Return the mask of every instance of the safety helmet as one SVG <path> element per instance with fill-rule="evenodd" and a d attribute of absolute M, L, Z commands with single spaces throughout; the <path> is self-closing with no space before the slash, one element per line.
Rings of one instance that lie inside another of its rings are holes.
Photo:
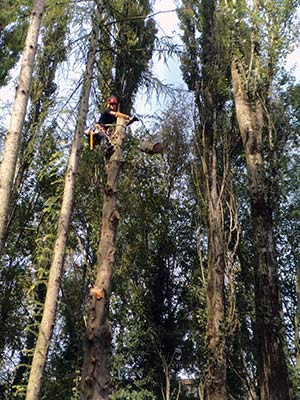
<path fill-rule="evenodd" d="M 117 104 L 118 106 L 118 100 L 116 96 L 111 96 L 108 100 L 108 104 Z"/>

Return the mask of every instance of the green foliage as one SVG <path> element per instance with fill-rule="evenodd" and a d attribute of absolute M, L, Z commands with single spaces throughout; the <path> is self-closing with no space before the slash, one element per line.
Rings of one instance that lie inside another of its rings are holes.
<path fill-rule="evenodd" d="M 121 218 L 118 231 L 117 253 L 111 301 L 111 319 L 113 331 L 112 365 L 112 400 L 158 400 L 165 389 L 166 365 L 170 367 L 168 378 L 175 395 L 181 375 L 194 376 L 197 383 L 203 379 L 206 359 L 205 346 L 207 257 L 206 205 L 203 194 L 204 186 L 198 148 L 193 156 L 193 117 L 190 113 L 193 95 L 200 104 L 204 97 L 201 91 L 204 14 L 197 1 L 184 0 L 179 11 L 184 47 L 181 60 L 184 80 L 193 93 L 182 98 L 176 93 L 176 101 L 161 112 L 150 132 L 128 132 L 124 150 L 124 165 L 120 180 L 119 203 Z M 276 233 L 279 269 L 281 281 L 292 382 L 295 398 L 299 398 L 298 371 L 294 360 L 295 274 L 299 259 L 299 137 L 299 85 L 293 85 L 284 72 L 274 80 L 280 66 L 280 61 L 292 44 L 296 30 L 290 31 L 296 1 L 263 1 L 259 10 L 250 9 L 251 1 L 219 2 L 220 8 L 216 10 L 216 66 L 206 72 L 218 97 L 218 107 L 225 107 L 225 113 L 217 118 L 219 136 L 217 146 L 218 173 L 231 160 L 229 175 L 238 206 L 233 211 L 238 213 L 239 231 L 232 232 L 225 254 L 234 259 L 234 265 L 226 277 L 228 387 L 232 397 L 244 400 L 256 387 L 256 347 L 253 334 L 255 319 L 252 234 L 244 157 L 236 129 L 229 73 L 230 52 L 234 49 L 245 71 L 249 92 L 258 87 L 261 93 L 272 87 L 265 102 L 266 120 L 273 122 L 264 140 L 266 166 L 276 210 Z M 28 370 L 42 309 L 49 265 L 51 259 L 62 192 L 66 155 L 58 120 L 52 122 L 51 112 L 61 83 L 55 79 L 58 68 L 69 56 L 66 42 L 71 37 L 75 49 L 78 41 L 86 51 L 84 34 L 89 30 L 91 10 L 80 2 L 70 8 L 68 2 L 49 7 L 44 17 L 41 40 L 32 88 L 30 110 L 24 131 L 20 162 L 25 167 L 20 186 L 16 185 L 16 200 L 5 254 L 0 271 L 0 348 L 2 359 L 0 366 L 0 398 L 24 398 Z M 92 153 L 85 146 L 80 161 L 72 223 L 66 251 L 65 266 L 59 301 L 57 322 L 46 371 L 42 399 L 80 399 L 79 386 L 82 352 L 83 316 L 88 289 L 94 281 L 100 226 L 100 213 L 105 182 L 103 156 L 99 148 Z M 140 84 L 147 84 L 155 42 L 156 30 L 154 21 L 150 18 L 151 4 L 147 1 L 116 1 L 109 3 L 103 12 L 97 76 L 101 98 L 113 91 L 122 99 L 123 111 L 130 111 Z M 18 58 L 27 28 L 30 4 L 5 1 L 1 10 L 0 35 L 2 65 L 0 69 L 0 84 L 7 81 L 8 73 Z M 137 151 L 139 140 L 146 136 L 156 138 L 156 131 L 165 145 L 164 155 L 150 157 Z M 224 210 L 224 226 L 230 229 L 230 212 Z M 262 56 L 260 64 L 251 58 L 255 49 Z M 256 80 L 247 80 L 249 71 L 254 71 Z M 189 399 L 182 388 L 180 399 Z M 225 200 L 230 204 L 231 198 L 228 190 Z M 196 127 L 203 115 L 196 115 Z M 76 41 L 68 31 L 76 32 Z M 233 247 L 239 238 L 238 248 Z"/>
<path fill-rule="evenodd" d="M 132 390 L 131 386 L 129 384 L 129 387 L 125 389 L 122 389 L 115 393 L 111 396 L 112 400 L 156 400 L 157 398 L 153 393 L 148 390 L 144 389 L 140 391 L 138 391 Z"/>
<path fill-rule="evenodd" d="M 289 81 L 286 74 L 280 69 L 286 53 L 293 46 L 297 30 L 294 24 L 296 2 L 292 1 L 281 3 L 270 1 L 260 3 L 252 2 L 239 1 L 233 2 L 219 2 L 219 8 L 215 10 L 216 29 L 216 57 L 217 63 L 212 70 L 206 70 L 207 76 L 213 83 L 213 89 L 220 97 L 220 104 L 224 104 L 224 99 L 230 101 L 229 92 L 230 83 L 228 71 L 231 56 L 230 52 L 234 52 L 240 62 L 239 67 L 244 73 L 244 82 L 250 96 L 258 92 L 261 100 L 268 96 L 263 103 L 267 123 L 264 136 L 265 159 L 273 204 L 287 205 L 288 210 L 297 208 L 297 202 L 291 193 L 297 193 L 297 189 L 288 189 L 287 176 L 294 177 L 298 175 L 292 166 L 291 153 L 296 160 L 296 152 L 293 151 L 296 138 L 290 125 L 298 126 L 297 105 L 291 114 L 290 106 L 297 103 L 297 87 L 286 92 Z M 233 289 L 236 307 L 236 330 L 233 335 L 228 337 L 228 383 L 231 394 L 237 398 L 244 398 L 248 388 L 244 385 L 247 380 L 250 388 L 255 388 L 256 382 L 255 344 L 253 340 L 254 312 L 253 273 L 251 239 L 251 226 L 249 216 L 249 201 L 246 191 L 247 183 L 243 177 L 245 173 L 240 145 L 231 148 L 230 140 L 223 140 L 224 148 L 231 151 L 234 189 L 239 198 L 239 220 L 241 227 L 241 233 L 237 255 L 240 268 L 236 276 L 240 284 Z M 194 92 L 196 100 L 202 100 L 199 89 L 202 72 L 200 59 L 206 44 L 203 40 L 203 21 L 207 21 L 205 14 L 207 8 L 200 10 L 199 3 L 192 1 L 183 1 L 179 14 L 185 47 L 182 58 L 183 76 L 190 89 Z M 294 260 L 291 251 L 299 246 L 287 244 L 284 232 L 288 232 L 287 226 L 294 226 L 297 231 L 298 224 L 291 214 L 292 224 L 287 223 L 287 213 L 275 213 L 285 227 L 281 226 L 277 238 L 280 251 L 279 262 L 281 266 L 282 292 L 287 302 L 285 308 L 291 310 L 290 305 L 294 304 Z M 293 312 L 287 311 L 288 327 L 288 337 L 293 337 Z M 230 127 L 227 121 L 221 132 L 224 138 L 224 127 L 228 127 L 234 139 L 235 126 Z M 292 102 L 288 104 L 282 101 L 282 90 Z M 233 120 L 230 110 L 227 106 L 228 116 Z M 218 157 L 218 168 L 222 163 L 222 158 Z M 284 200 L 278 198 L 284 190 Z M 197 191 L 201 195 L 201 183 Z M 282 254 L 284 248 L 287 253 L 286 257 Z M 293 234 L 297 241 L 297 234 L 293 230 Z M 211 51 L 210 42 L 207 51 Z M 290 172 L 283 172 L 287 167 Z M 289 208 L 290 200 L 293 205 Z M 204 210 L 199 207 L 201 214 Z M 201 319 L 201 314 L 196 316 Z M 207 5 L 212 6 L 212 2 Z"/>
<path fill-rule="evenodd" d="M 24 45 L 28 24 L 28 18 L 30 14 L 32 4 L 32 0 L 24 1 L 17 1 L 3 0 L 1 3 L 0 28 L 0 56 L 1 60 L 0 71 L 0 86 L 8 83 L 10 70 L 14 67 L 18 60 L 21 51 Z"/>
<path fill-rule="evenodd" d="M 200 100 L 205 94 L 201 92 L 204 88 L 200 81 L 204 79 L 207 85 L 210 81 L 209 87 L 215 94 L 214 99 L 218 108 L 222 108 L 223 104 L 228 100 L 230 89 L 230 52 L 229 48 L 230 34 L 228 30 L 228 23 L 227 16 L 215 9 L 214 3 L 209 1 L 205 4 L 189 0 L 182 1 L 182 6 L 178 11 L 178 15 L 182 32 L 182 40 L 184 44 L 184 48 L 181 54 L 181 69 L 183 74 L 183 78 L 190 90 L 194 92 L 196 99 Z M 214 30 L 210 39 L 207 38 L 207 25 L 214 23 Z M 209 13 L 211 8 L 213 9 L 213 16 L 214 22 L 210 21 Z M 214 58 L 213 63 L 209 63 L 209 56 Z"/>
<path fill-rule="evenodd" d="M 198 87 L 197 83 L 199 83 L 200 77 L 200 54 L 199 45 L 196 39 L 197 25 L 197 17 L 196 8 L 195 2 L 187 0 L 182 1 L 182 7 L 183 8 L 179 9 L 178 15 L 180 22 L 180 27 L 183 33 L 182 40 L 185 46 L 181 56 L 181 69 L 183 74 L 183 78 L 186 83 L 190 91 L 195 91 L 197 96 Z"/>
<path fill-rule="evenodd" d="M 223 9 L 232 34 L 231 41 L 232 51 L 240 62 L 240 66 L 243 70 L 244 82 L 250 96 L 254 96 L 255 91 L 260 92 L 262 96 L 267 96 L 272 80 L 281 70 L 287 54 L 293 49 L 299 34 L 297 24 L 296 11 L 298 6 L 297 2 L 293 0 L 289 0 L 282 2 L 276 1 L 267 1 L 260 4 L 253 3 L 249 3 L 242 1 L 227 5 Z"/>
<path fill-rule="evenodd" d="M 127 155 L 120 193 L 121 214 L 122 218 L 119 226 L 118 259 L 113 281 L 112 316 L 115 338 L 112 358 L 113 390 L 115 398 L 124 398 L 128 390 L 139 398 L 159 398 L 161 390 L 165 390 L 164 362 L 171 365 L 169 378 L 173 389 L 178 390 L 178 372 L 183 369 L 193 374 L 197 369 L 192 360 L 194 353 L 193 344 L 196 339 L 196 327 L 194 338 L 190 332 L 193 322 L 190 289 L 191 275 L 195 274 L 196 281 L 197 259 L 193 234 L 193 220 L 190 206 L 194 201 L 188 189 L 188 178 L 190 146 L 189 113 L 186 114 L 186 119 L 178 118 L 176 105 L 172 104 L 154 129 L 158 129 L 166 148 L 163 160 L 158 156 L 152 158 L 136 152 L 137 143 L 133 138 L 127 143 L 128 147 L 125 151 Z M 151 386 L 151 397 L 146 394 Z"/>
<path fill-rule="evenodd" d="M 114 93 L 119 97 L 123 111 L 128 114 L 132 107 L 136 93 L 140 86 L 143 85 L 151 64 L 151 59 L 153 54 L 155 37 L 157 32 L 154 20 L 148 17 L 151 11 L 151 7 L 149 1 L 111 1 L 108 10 L 107 21 L 104 26 L 104 30 L 100 47 L 101 56 L 99 62 L 99 70 L 101 75 L 100 86 L 101 92 L 105 100 L 109 94 Z"/>

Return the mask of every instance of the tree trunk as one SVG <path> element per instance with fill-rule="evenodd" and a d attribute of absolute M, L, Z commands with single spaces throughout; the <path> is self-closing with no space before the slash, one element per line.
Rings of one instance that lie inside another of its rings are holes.
<path fill-rule="evenodd" d="M 232 77 L 234 89 L 234 98 L 237 118 L 245 152 L 248 173 L 251 204 L 255 265 L 256 323 L 256 335 L 258 359 L 258 372 L 261 400 L 290 400 L 287 365 L 284 347 L 283 326 L 277 277 L 275 251 L 273 236 L 273 210 L 269 200 L 267 180 L 264 169 L 262 140 L 263 118 L 262 108 L 259 101 L 251 101 L 243 85 L 243 81 L 239 71 L 239 61 L 233 57 L 232 66 Z"/>
<path fill-rule="evenodd" d="M 41 128 L 49 114 L 49 110 L 53 104 L 54 95 L 56 91 L 56 87 L 53 82 L 58 66 L 62 60 L 62 52 L 57 50 L 57 46 L 65 40 L 67 28 L 67 20 L 57 17 L 56 13 L 52 17 L 46 16 L 44 22 L 44 27 L 43 44 L 36 61 L 29 101 L 31 104 L 26 117 L 26 121 L 19 151 L 19 154 L 10 201 L 12 205 L 7 221 L 6 232 L 4 239 L 5 244 L 9 233 L 10 227 L 13 222 L 17 208 L 19 196 L 22 196 L 23 185 L 26 179 L 33 160 L 39 151 L 38 138 Z M 67 1 L 61 8 L 58 15 L 61 16 L 68 12 L 70 6 Z M 19 238 L 23 235 L 28 228 L 29 222 L 25 216 L 27 224 L 22 224 L 22 228 L 19 232 Z M 29 216 L 33 211 L 28 209 L 27 212 Z M 54 27 L 53 23 L 59 19 L 60 19 Z"/>
<path fill-rule="evenodd" d="M 107 162 L 106 167 L 107 181 L 103 197 L 102 221 L 101 234 L 97 259 L 97 273 L 94 287 L 90 290 L 88 314 L 84 347 L 84 361 L 82 374 L 81 395 L 81 400 L 107 400 L 109 397 L 109 382 L 110 378 L 109 365 L 109 355 L 111 347 L 111 330 L 109 320 L 109 301 L 111 290 L 111 286 L 112 270 L 116 251 L 115 244 L 119 214 L 117 210 L 117 202 L 118 180 L 122 162 L 122 151 L 121 146 L 125 137 L 125 121 L 118 117 L 116 130 L 112 137 L 112 142 L 115 146 L 115 151 Z"/>
<path fill-rule="evenodd" d="M 81 142 L 82 133 L 86 124 L 86 119 L 94 64 L 98 38 L 101 13 L 98 7 L 94 20 L 90 43 L 84 80 L 80 101 L 76 126 L 65 179 L 64 189 L 56 240 L 55 242 L 52 262 L 50 268 L 46 296 L 43 313 L 36 345 L 33 357 L 26 395 L 26 400 L 38 400 L 40 397 L 42 382 L 48 350 L 54 326 L 58 299 L 58 295 L 63 265 L 64 255 L 74 198 L 75 193 L 76 179 L 80 154 Z"/>
<path fill-rule="evenodd" d="M 300 331 L 299 327 L 300 319 L 300 265 L 297 259 L 296 264 L 296 307 L 294 324 L 295 326 L 295 348 L 296 368 L 300 370 L 300 346 L 299 342 L 300 336 Z"/>
<path fill-rule="evenodd" d="M 202 63 L 202 110 L 200 108 L 202 140 L 202 165 L 205 182 L 205 196 L 207 207 L 208 244 L 208 272 L 206 292 L 207 310 L 206 336 L 207 350 L 207 370 L 205 376 L 205 399 L 210 400 L 224 400 L 228 399 L 226 386 L 227 366 L 225 348 L 225 334 L 224 330 L 225 318 L 225 298 L 224 291 L 225 255 L 224 231 L 222 207 L 222 192 L 220 183 L 222 177 L 218 171 L 219 160 L 217 150 L 220 135 L 217 125 L 217 116 L 218 92 L 216 82 L 217 62 L 215 1 L 209 0 L 202 0 L 203 16 Z"/>
<path fill-rule="evenodd" d="M 205 135 L 207 139 L 207 143 L 203 150 L 204 155 L 202 159 L 202 163 L 205 180 L 205 196 L 207 204 L 208 246 L 208 272 L 206 292 L 207 312 L 206 334 L 207 350 L 207 370 L 205 376 L 205 398 L 208 400 L 224 400 L 228 399 L 226 385 L 227 367 L 225 350 L 226 344 L 224 328 L 225 320 L 225 300 L 224 289 L 225 261 L 224 248 L 225 250 L 222 205 L 222 194 L 219 190 L 217 168 L 217 158 L 214 140 L 212 140 L 216 133 L 211 125 L 205 127 Z"/>
<path fill-rule="evenodd" d="M 3 248 L 6 234 L 7 225 L 7 221 L 10 209 L 10 202 L 18 154 L 20 140 L 24 122 L 32 77 L 33 67 L 36 51 L 40 27 L 45 0 L 36 0 L 34 7 L 32 12 L 22 57 L 21 68 L 15 95 L 14 103 L 8 131 L 6 138 L 2 161 L 0 167 L 0 254 Z"/>
<path fill-rule="evenodd" d="M 206 392 L 206 400 L 223 400 L 227 399 L 226 380 L 226 375 L 225 333 L 224 330 L 225 319 L 224 302 L 225 304 L 224 287 L 225 261 L 224 252 L 224 241 L 221 203 L 220 194 L 212 187 L 207 194 L 208 206 L 209 243 L 208 241 L 208 272 L 206 296 L 207 302 L 207 319 L 206 336 L 208 352 L 208 366 L 205 378 Z"/>

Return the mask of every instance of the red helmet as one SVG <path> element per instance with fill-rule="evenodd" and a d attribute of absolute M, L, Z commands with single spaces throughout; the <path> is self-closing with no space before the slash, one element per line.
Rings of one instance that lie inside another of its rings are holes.
<path fill-rule="evenodd" d="M 118 101 L 118 100 L 116 96 L 111 96 L 108 100 L 108 104 L 117 104 L 117 106 L 119 102 Z"/>

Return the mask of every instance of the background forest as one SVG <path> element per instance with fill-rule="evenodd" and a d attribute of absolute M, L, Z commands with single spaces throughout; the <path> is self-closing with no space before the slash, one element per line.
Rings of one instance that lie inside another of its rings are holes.
<path fill-rule="evenodd" d="M 300 87 L 291 72 L 285 69 L 286 58 L 299 44 L 299 0 L 178 0 L 174 12 L 178 16 L 181 42 L 163 34 L 157 23 L 153 0 L 2 0 L 0 18 L 0 87 L 11 85 L 16 73 L 20 73 L 14 105 L 1 101 L 0 130 L 1 165 L 0 173 L 0 399 L 53 400 L 205 400 L 300 400 L 300 187 L 299 164 Z M 103 301 L 97 290 L 98 274 L 102 272 L 101 245 L 108 183 L 107 172 L 115 161 L 106 160 L 100 148 L 90 151 L 83 129 L 96 121 L 110 94 L 118 95 L 121 111 L 139 117 L 139 122 L 127 128 L 121 151 L 117 196 L 118 223 L 114 230 L 113 274 Z M 90 317 L 94 297 L 109 310 L 109 328 L 100 321 L 98 329 L 111 329 L 111 338 L 103 342 L 104 350 L 89 338 L 88 330 L 94 317 Z M 154 74 L 154 62 L 178 61 L 185 86 L 167 85 Z M 148 155 L 139 150 L 143 140 L 160 141 L 165 145 L 163 154 Z M 87 363 L 88 355 L 95 344 L 97 357 L 90 364 L 103 365 L 97 373 Z M 157 98 L 160 110 L 148 110 Z"/>

